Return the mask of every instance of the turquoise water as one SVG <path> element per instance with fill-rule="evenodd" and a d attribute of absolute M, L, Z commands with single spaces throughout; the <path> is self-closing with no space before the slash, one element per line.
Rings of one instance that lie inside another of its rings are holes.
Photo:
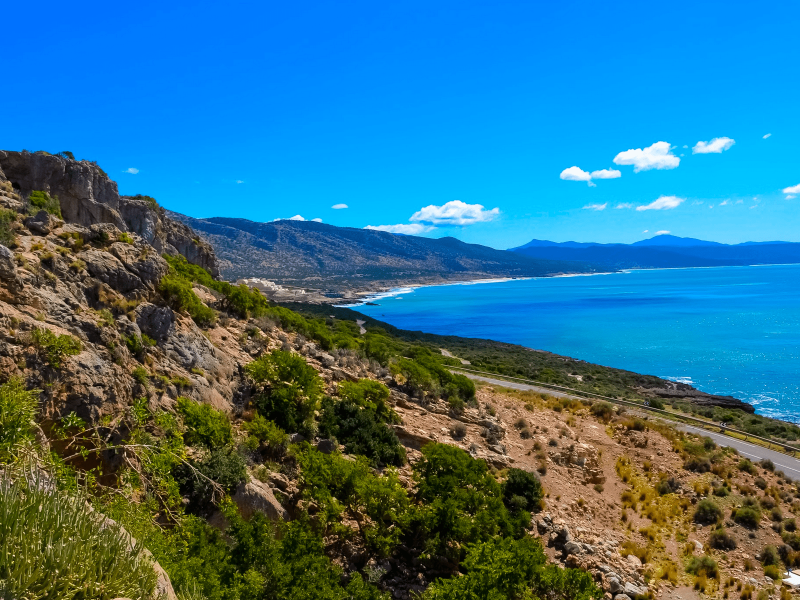
<path fill-rule="evenodd" d="M 401 328 L 435 333 L 492 339 L 519 344 L 606 365 L 685 382 L 710 393 L 731 395 L 755 405 L 758 413 L 800 423 L 800 265 L 630 271 L 614 274 L 425 287 L 393 291 L 393 295 L 374 300 L 381 306 L 359 306 L 361 312 Z"/>

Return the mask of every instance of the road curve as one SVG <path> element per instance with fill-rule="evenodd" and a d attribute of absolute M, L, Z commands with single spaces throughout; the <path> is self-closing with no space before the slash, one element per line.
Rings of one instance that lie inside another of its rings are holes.
<path fill-rule="evenodd" d="M 718 445 L 735 448 L 742 456 L 753 461 L 759 461 L 763 459 L 769 459 L 774 463 L 777 470 L 782 470 L 791 480 L 800 480 L 800 460 L 791 457 L 776 451 L 722 434 L 708 431 L 701 428 L 676 422 L 675 427 L 685 431 L 709 437 L 715 441 Z M 554 397 L 564 398 L 585 399 L 580 396 L 553 390 L 540 386 L 491 378 L 462 371 L 457 371 L 471 379 L 517 390 L 544 393 Z"/>

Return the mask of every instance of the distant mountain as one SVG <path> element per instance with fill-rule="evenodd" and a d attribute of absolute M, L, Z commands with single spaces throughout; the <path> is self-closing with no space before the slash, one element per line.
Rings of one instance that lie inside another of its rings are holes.
<path fill-rule="evenodd" d="M 534 240 L 525 245 L 510 250 L 519 254 L 544 260 L 580 261 L 615 269 L 624 268 L 665 268 L 770 264 L 800 264 L 800 243 L 778 242 L 749 242 L 733 245 L 668 235 L 662 235 L 630 244 L 605 244 L 568 242 L 558 243 Z"/>
<path fill-rule="evenodd" d="M 571 273 L 597 272 L 602 269 L 587 264 L 535 258 L 516 253 L 463 242 L 451 237 L 436 239 L 399 235 L 378 231 L 334 226 L 318 222 L 285 220 L 263 223 L 243 219 L 221 218 L 198 219 L 170 212 L 171 217 L 190 226 L 215 247 L 222 276 L 231 279 L 257 277 L 268 279 L 279 283 L 337 293 L 349 290 L 417 283 L 429 283 L 501 277 L 527 277 Z"/>

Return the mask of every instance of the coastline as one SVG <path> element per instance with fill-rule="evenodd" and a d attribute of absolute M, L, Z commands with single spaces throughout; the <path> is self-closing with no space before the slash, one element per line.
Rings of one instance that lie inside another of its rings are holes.
<path fill-rule="evenodd" d="M 337 308 L 357 308 L 375 300 L 394 297 L 403 293 L 412 293 L 416 290 L 421 288 L 472 285 L 494 283 L 503 283 L 515 281 L 544 280 L 558 278 L 589 277 L 595 276 L 657 271 L 734 269 L 758 267 L 788 267 L 795 266 L 800 268 L 800 263 L 777 263 L 763 264 L 759 263 L 751 265 L 726 265 L 683 267 L 662 267 L 626 268 L 615 271 L 604 271 L 589 273 L 566 273 L 535 277 L 523 277 L 491 278 L 456 281 L 450 281 L 439 283 L 414 283 L 404 284 L 394 287 L 384 287 L 378 291 L 355 292 L 365 294 L 358 299 L 331 299 L 331 305 Z M 348 303 L 338 303 L 343 300 Z"/>

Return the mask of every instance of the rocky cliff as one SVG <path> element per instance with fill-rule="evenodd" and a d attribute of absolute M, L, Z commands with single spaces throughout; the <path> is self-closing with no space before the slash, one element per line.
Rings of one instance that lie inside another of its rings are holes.
<path fill-rule="evenodd" d="M 97 164 L 89 161 L 79 161 L 43 152 L 28 152 L 0 151 L 0 174 L 23 199 L 37 189 L 58 198 L 65 223 L 87 227 L 103 223 L 112 225 L 123 232 L 132 232 L 139 235 L 159 253 L 182 254 L 192 263 L 203 267 L 216 276 L 220 273 L 213 247 L 203 241 L 186 225 L 167 216 L 165 210 L 157 205 L 152 198 L 120 196 L 117 186 Z M 16 205 L 5 200 L 5 206 Z"/>

